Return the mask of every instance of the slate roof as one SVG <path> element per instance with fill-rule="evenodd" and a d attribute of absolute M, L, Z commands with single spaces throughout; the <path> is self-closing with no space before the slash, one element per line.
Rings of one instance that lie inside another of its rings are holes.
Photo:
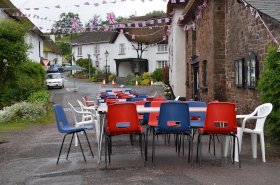
<path fill-rule="evenodd" d="M 164 31 L 164 27 L 154 27 L 151 29 L 147 27 L 145 28 L 124 28 L 123 31 L 124 33 L 128 32 L 130 34 L 124 34 L 129 41 L 134 42 L 141 42 L 147 44 L 163 43 L 165 43 L 168 41 L 163 41 Z M 134 40 L 132 37 L 134 37 L 131 35 L 135 35 L 135 36 Z"/>
<path fill-rule="evenodd" d="M 13 13 L 17 13 L 22 14 L 22 12 L 15 6 L 13 4 L 10 0 L 0 0 L 0 8 L 11 8 L 9 9 L 4 9 L 4 12 L 10 17 L 15 20 L 25 24 L 30 30 L 38 35 L 43 39 L 45 39 L 42 32 L 37 28 L 33 28 L 36 26 L 26 17 L 21 17 L 13 16 Z"/>
<path fill-rule="evenodd" d="M 272 18 L 279 22 L 280 22 L 280 0 L 244 0 L 253 7 L 257 9 L 260 12 L 267 15 Z"/>
<path fill-rule="evenodd" d="M 116 32 L 88 32 L 74 39 L 70 42 L 72 46 L 79 45 L 93 44 L 102 43 L 113 43 L 117 37 L 118 35 L 118 33 Z"/>

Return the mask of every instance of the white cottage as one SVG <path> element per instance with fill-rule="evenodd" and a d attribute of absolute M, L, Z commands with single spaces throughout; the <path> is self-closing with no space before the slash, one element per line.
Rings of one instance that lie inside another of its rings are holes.
<path fill-rule="evenodd" d="M 80 58 L 86 58 L 91 57 L 93 66 L 105 71 L 106 66 L 109 73 L 113 73 L 117 75 L 117 77 L 126 77 L 129 73 L 142 74 L 145 72 L 153 72 L 155 69 L 165 67 L 168 63 L 168 58 L 167 41 L 163 40 L 163 27 L 158 28 L 127 28 L 117 32 L 89 32 L 71 41 L 72 51 L 76 60 Z M 106 50 L 108 53 L 107 58 L 105 54 Z"/>
<path fill-rule="evenodd" d="M 10 1 L 6 0 L 0 0 L 0 7 L 5 8 L 11 8 L 9 9 L 0 10 L 0 20 L 9 19 L 13 19 L 19 22 L 24 23 L 27 25 L 30 30 L 31 31 L 27 33 L 26 38 L 26 43 L 30 45 L 31 47 L 28 51 L 27 55 L 30 60 L 40 63 L 40 59 L 43 55 L 43 43 L 44 37 L 42 32 L 37 28 L 35 26 L 27 17 L 22 17 L 12 16 L 15 14 L 13 13 L 22 14 Z"/>
<path fill-rule="evenodd" d="M 44 40 L 43 59 L 42 57 L 41 60 L 46 61 L 48 61 L 48 64 L 52 65 L 53 64 L 57 64 L 62 65 L 62 58 L 61 53 L 59 49 L 53 40 Z"/>

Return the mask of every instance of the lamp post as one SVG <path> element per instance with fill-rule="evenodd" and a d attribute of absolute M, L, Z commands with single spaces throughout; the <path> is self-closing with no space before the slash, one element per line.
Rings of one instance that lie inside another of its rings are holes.
<path fill-rule="evenodd" d="M 105 54 L 104 52 L 106 60 L 105 69 L 105 80 L 107 84 L 108 81 L 108 76 L 107 63 L 107 59 L 109 55 L 109 52 L 106 50 Z"/>
<path fill-rule="evenodd" d="M 88 54 L 89 67 L 89 75 L 88 75 L 90 79 L 90 69 L 91 63 L 90 54 Z"/>

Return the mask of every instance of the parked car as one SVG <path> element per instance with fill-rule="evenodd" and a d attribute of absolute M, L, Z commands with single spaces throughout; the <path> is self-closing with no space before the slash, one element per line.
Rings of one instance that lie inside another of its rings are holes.
<path fill-rule="evenodd" d="M 71 64 L 69 63 L 65 63 L 63 64 L 62 65 L 62 66 L 64 70 L 64 71 L 68 71 L 69 69 L 70 67 L 71 69 Z"/>
<path fill-rule="evenodd" d="M 47 73 L 60 73 L 64 72 L 64 69 L 61 65 L 55 64 L 52 65 L 51 64 L 47 70 Z"/>
<path fill-rule="evenodd" d="M 59 73 L 49 73 L 46 75 L 45 82 L 46 86 L 49 90 L 49 88 L 53 88 L 57 87 L 62 89 L 63 87 L 64 89 L 64 77 Z"/>

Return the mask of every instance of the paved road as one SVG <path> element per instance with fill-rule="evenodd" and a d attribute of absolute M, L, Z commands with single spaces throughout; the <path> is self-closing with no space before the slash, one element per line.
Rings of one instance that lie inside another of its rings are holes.
<path fill-rule="evenodd" d="M 47 126 L 40 126 L 29 129 L 21 133 L 14 133 L 7 143 L 0 144 L 0 185 L 36 185 L 65 184 L 69 185 L 112 184 L 131 184 L 135 185 L 146 184 L 230 184 L 279 184 L 280 180 L 280 153 L 279 147 L 273 147 L 267 148 L 267 163 L 262 163 L 260 155 L 258 159 L 251 159 L 250 143 L 249 138 L 244 138 L 241 157 L 242 163 L 242 169 L 240 170 L 237 164 L 232 165 L 229 158 L 220 158 L 220 145 L 216 144 L 217 155 L 214 158 L 212 150 L 208 154 L 208 138 L 204 136 L 203 155 L 203 166 L 201 170 L 196 163 L 193 169 L 187 161 L 187 156 L 178 156 L 175 152 L 174 141 L 172 137 L 170 145 L 165 145 L 163 137 L 159 137 L 157 141 L 156 157 L 156 167 L 153 168 L 151 162 L 151 144 L 149 141 L 149 160 L 147 166 L 144 167 L 139 147 L 136 142 L 133 146 L 129 144 L 129 137 L 125 136 L 117 137 L 113 137 L 112 161 L 107 171 L 104 167 L 104 157 L 101 164 L 97 165 L 96 158 L 91 157 L 87 146 L 84 139 L 82 141 L 86 153 L 87 163 L 84 163 L 79 147 L 72 147 L 68 162 L 65 158 L 66 148 L 64 151 L 59 165 L 56 165 L 56 161 L 62 139 L 63 136 L 57 132 L 55 123 Z M 98 93 L 100 86 L 97 84 L 81 82 L 77 82 L 78 90 L 75 92 L 71 91 L 72 80 L 68 79 L 63 90 L 59 89 L 51 90 L 53 102 L 61 104 L 67 107 L 67 102 L 75 103 L 82 95 L 87 95 L 93 97 Z M 89 133 L 90 140 L 95 154 L 97 153 L 94 133 Z M 156 91 L 147 87 L 136 89 L 139 91 L 145 91 L 153 93 Z"/>

